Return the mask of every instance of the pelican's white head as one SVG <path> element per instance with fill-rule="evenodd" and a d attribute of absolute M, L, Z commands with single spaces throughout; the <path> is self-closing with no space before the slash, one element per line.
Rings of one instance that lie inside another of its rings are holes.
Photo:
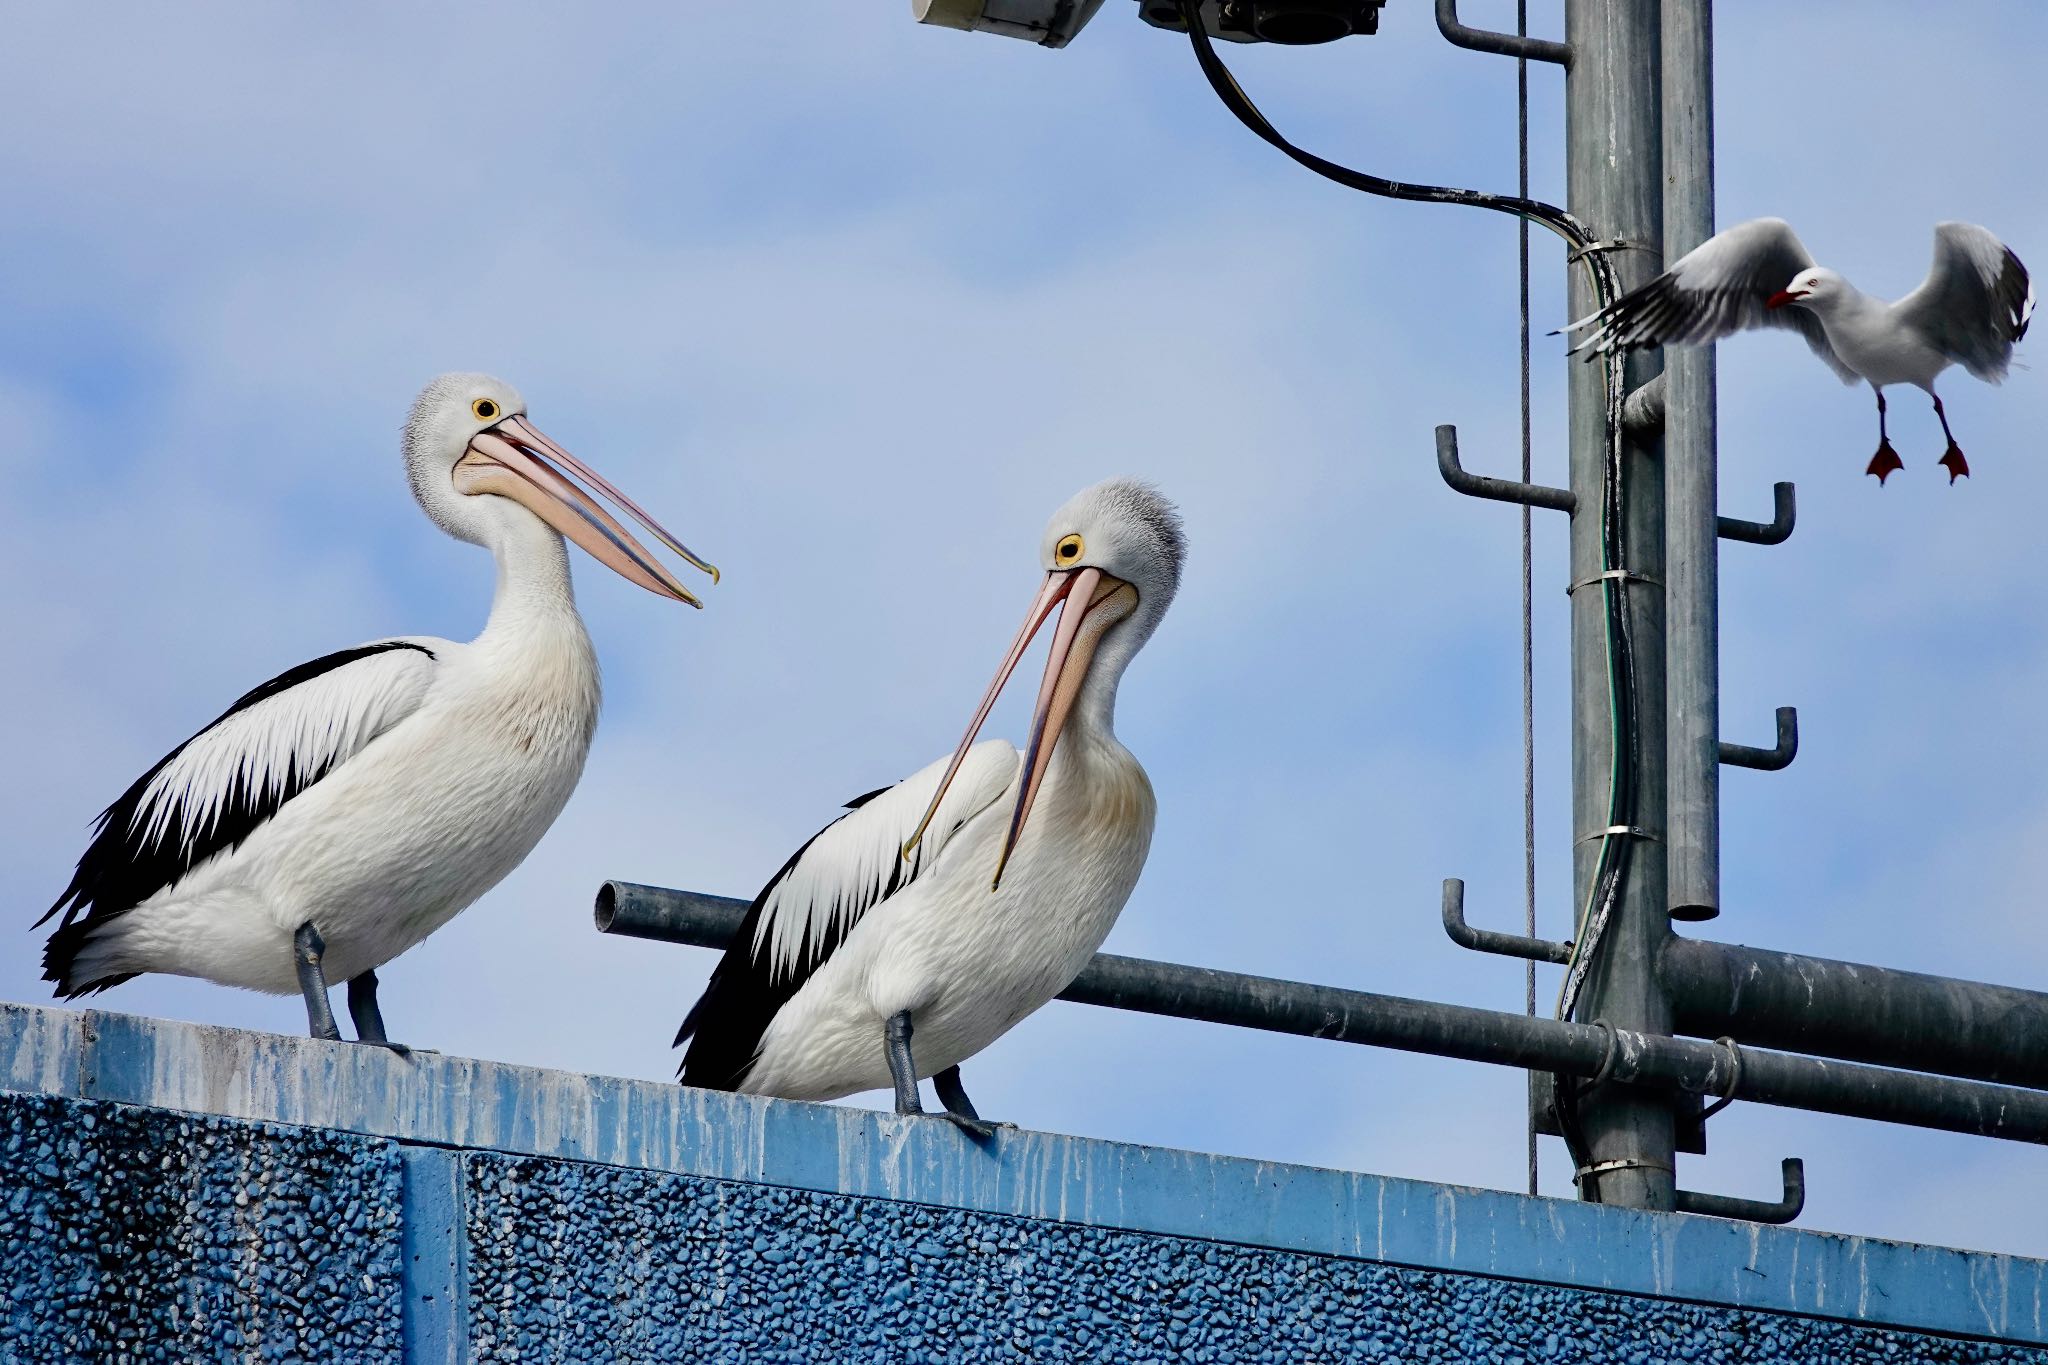
<path fill-rule="evenodd" d="M 717 580 L 717 570 L 686 548 L 607 480 L 542 434 L 527 420 L 525 400 L 513 386 L 486 374 L 456 372 L 437 377 L 416 397 L 404 431 L 403 447 L 409 481 L 420 505 L 443 530 L 460 539 L 495 548 L 494 524 L 505 518 L 535 517 L 632 582 L 675 600 L 702 605 L 659 560 L 569 476 L 573 475 L 609 499 L 679 555 Z"/>
<path fill-rule="evenodd" d="M 1847 281 L 1839 273 L 1824 267 L 1814 266 L 1801 271 L 1785 287 L 1766 300 L 1766 307 L 1773 310 L 1790 305 L 1807 308 L 1818 312 L 1826 310 L 1846 295 Z"/>
<path fill-rule="evenodd" d="M 1069 575 L 1092 568 L 1104 575 L 1101 601 L 1087 613 L 1112 612 L 1114 625 L 1129 619 L 1132 628 L 1118 634 L 1131 642 L 1119 651 L 1126 660 L 1149 637 L 1178 590 L 1185 554 L 1185 535 L 1179 511 L 1153 485 L 1134 479 L 1116 477 L 1078 492 L 1052 516 L 1041 541 L 1041 562 L 1050 575 Z"/>
<path fill-rule="evenodd" d="M 1060 612 L 1032 722 L 1017 803 L 995 872 L 996 885 L 1016 844 L 1076 701 L 1090 685 L 1105 719 L 1123 669 L 1151 635 L 1178 590 L 1185 553 L 1185 537 L 1179 512 L 1155 487 L 1137 480 L 1118 478 L 1086 488 L 1063 505 L 1048 524 L 1040 548 L 1046 577 L 1003 663 L 976 712 L 923 819 L 904 848 L 906 856 L 922 834 L 1001 691 L 1042 624 L 1057 607 Z"/>

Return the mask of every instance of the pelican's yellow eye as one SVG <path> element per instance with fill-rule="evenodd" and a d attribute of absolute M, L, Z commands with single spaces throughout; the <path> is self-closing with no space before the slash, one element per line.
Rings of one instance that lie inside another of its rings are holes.
<path fill-rule="evenodd" d="M 472 405 L 472 412 L 477 419 L 485 421 L 492 421 L 500 417 L 500 406 L 494 401 L 487 398 L 480 398 L 473 401 Z"/>
<path fill-rule="evenodd" d="M 1056 563 L 1061 566 L 1070 566 L 1078 562 L 1084 551 L 1084 540 L 1079 534 L 1069 534 L 1057 543 L 1055 550 Z"/>

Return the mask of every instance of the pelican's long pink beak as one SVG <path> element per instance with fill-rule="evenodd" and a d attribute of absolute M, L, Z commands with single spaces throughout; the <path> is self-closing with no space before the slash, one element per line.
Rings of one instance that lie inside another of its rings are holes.
<path fill-rule="evenodd" d="M 1059 739 L 1104 632 L 1128 611 L 1109 614 L 1096 611 L 1120 597 L 1133 607 L 1137 597 L 1130 585 L 1095 568 L 1049 572 L 1004 660 L 968 726 L 922 819 L 901 850 L 907 859 L 929 825 L 986 718 L 1034 637 L 1055 607 L 1061 608 L 1031 726 L 1017 798 L 990 889 L 997 889 L 1010 856 L 1017 845 Z"/>
<path fill-rule="evenodd" d="M 718 581 L 718 569 L 692 552 L 610 482 L 516 415 L 476 434 L 451 475 L 456 489 L 465 494 L 493 493 L 512 498 L 622 577 L 658 594 L 699 607 L 703 604 L 642 544 L 587 493 L 555 466 L 557 462 L 601 492 L 674 552 Z"/>

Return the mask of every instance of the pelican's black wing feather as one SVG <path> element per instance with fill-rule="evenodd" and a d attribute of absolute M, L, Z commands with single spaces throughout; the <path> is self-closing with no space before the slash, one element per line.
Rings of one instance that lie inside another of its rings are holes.
<path fill-rule="evenodd" d="M 233 723 L 293 723 L 297 719 L 258 711 L 267 703 L 290 706 L 294 690 L 324 679 L 335 682 L 338 670 L 395 651 L 416 651 L 433 661 L 433 652 L 421 643 L 393 639 L 340 651 L 294 667 L 245 694 L 215 720 L 158 761 L 97 817 L 95 833 L 65 890 L 35 924 L 61 916 L 44 949 L 43 974 L 59 998 L 72 998 L 116 986 L 132 973 L 81 980 L 74 971 L 79 951 L 96 929 L 172 885 L 213 858 L 236 848 L 288 801 L 311 786 L 412 708 L 430 670 L 388 669 L 353 679 L 318 700 L 354 708 L 350 717 L 311 715 L 298 727 L 307 742 L 280 744 L 281 765 L 236 761 L 234 754 L 199 754 L 200 745 L 240 739 L 223 729 Z M 211 790 L 164 791 L 158 779 L 181 762 L 215 780 Z"/>

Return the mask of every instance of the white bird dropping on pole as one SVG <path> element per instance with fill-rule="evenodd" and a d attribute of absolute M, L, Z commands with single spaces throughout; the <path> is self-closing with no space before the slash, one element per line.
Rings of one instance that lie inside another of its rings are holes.
<path fill-rule="evenodd" d="M 1945 221 L 1934 228 L 1934 258 L 1928 276 L 1915 291 L 1891 304 L 1863 293 L 1835 271 L 1816 265 L 1788 223 L 1769 217 L 1744 223 L 1712 237 L 1653 280 L 1565 331 L 1591 330 L 1572 351 L 1591 356 L 1634 348 L 1715 342 L 1738 331 L 1762 327 L 1794 328 L 1846 384 L 1862 380 L 1877 393 L 1881 442 L 1866 471 L 1881 480 L 1903 466 L 1886 433 L 1884 387 L 1904 382 L 1929 394 L 1949 444 L 1939 463 L 1950 471 L 1950 483 L 1970 470 L 1947 422 L 1934 380 L 1950 365 L 1959 364 L 1977 378 L 1995 384 L 2006 376 L 2015 342 L 2024 337 L 2035 302 L 2028 273 L 2018 257 L 1987 229 L 1971 224 Z"/>

